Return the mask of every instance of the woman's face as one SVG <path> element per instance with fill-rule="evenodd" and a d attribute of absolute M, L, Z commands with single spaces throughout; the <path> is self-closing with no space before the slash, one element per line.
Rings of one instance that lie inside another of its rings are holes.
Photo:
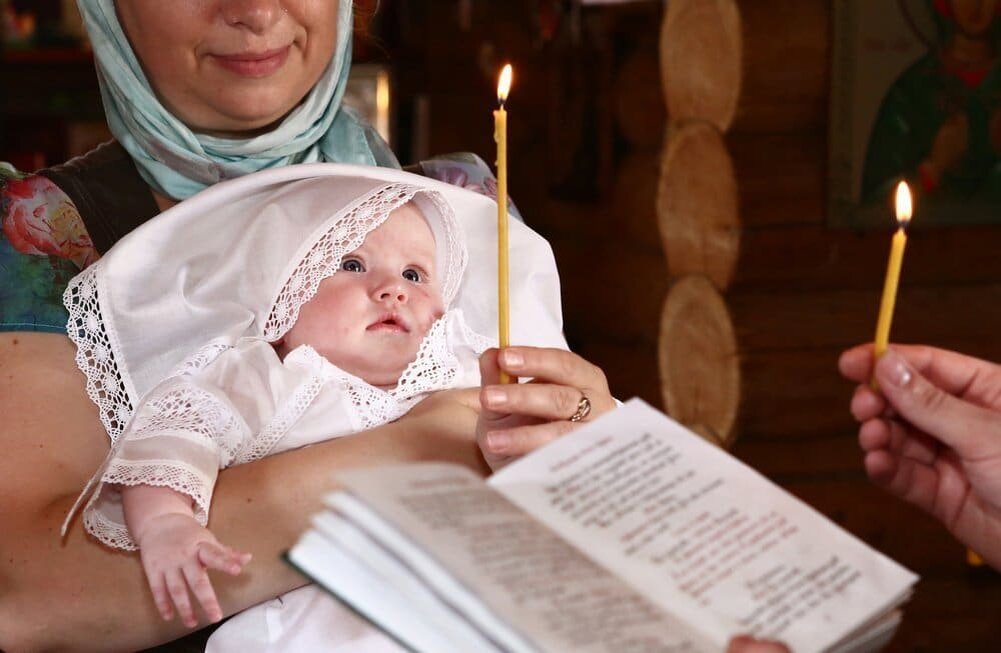
<path fill-rule="evenodd" d="M 194 131 L 205 133 L 238 136 L 264 128 L 281 119 L 305 97 L 322 74 L 333 55 L 336 43 L 338 0 L 117 0 L 116 4 L 120 22 L 152 86 L 164 106 Z"/>

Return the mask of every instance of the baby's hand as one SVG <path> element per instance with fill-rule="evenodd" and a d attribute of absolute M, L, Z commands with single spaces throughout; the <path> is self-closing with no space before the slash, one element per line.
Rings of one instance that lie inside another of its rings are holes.
<path fill-rule="evenodd" d="M 199 524 L 192 516 L 179 513 L 169 513 L 152 518 L 146 523 L 138 541 L 143 566 L 157 607 L 162 617 L 168 621 L 173 618 L 175 605 L 182 623 L 189 628 L 197 627 L 198 621 L 190 600 L 189 591 L 194 595 L 210 622 L 220 621 L 223 614 L 207 573 L 208 567 L 236 576 L 251 559 L 251 554 L 240 552 L 221 544 L 209 530 Z"/>

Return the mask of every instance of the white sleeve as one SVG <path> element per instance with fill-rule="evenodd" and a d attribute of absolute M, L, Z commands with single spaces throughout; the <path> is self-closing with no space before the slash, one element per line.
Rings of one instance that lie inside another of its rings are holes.
<path fill-rule="evenodd" d="M 119 486 L 145 485 L 169 488 L 192 497 L 195 518 L 204 525 L 207 521 L 213 488 L 227 448 L 248 435 L 246 424 L 231 408 L 224 396 L 200 384 L 198 376 L 184 375 L 169 379 L 154 388 L 140 403 L 101 476 L 100 483 L 84 512 L 84 525 L 90 533 L 109 546 L 129 550 L 137 548 L 125 525 Z"/>
<path fill-rule="evenodd" d="M 205 525 L 219 469 L 266 455 L 316 396 L 309 388 L 321 384 L 311 371 L 286 367 L 268 342 L 248 338 L 227 349 L 205 365 L 193 367 L 160 383 L 142 399 L 103 467 L 96 475 L 100 478 L 82 517 L 87 531 L 109 546 L 133 551 L 137 548 L 125 525 L 119 486 L 141 485 L 168 487 L 192 498 L 195 518 Z"/>

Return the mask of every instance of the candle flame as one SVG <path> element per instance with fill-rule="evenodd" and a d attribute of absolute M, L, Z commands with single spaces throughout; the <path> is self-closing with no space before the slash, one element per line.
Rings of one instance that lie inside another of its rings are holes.
<path fill-rule="evenodd" d="M 511 87 L 513 72 L 511 64 L 506 64 L 502 70 L 498 85 L 498 101 L 503 105 L 507 99 Z"/>
<path fill-rule="evenodd" d="M 912 200 L 910 191 L 906 182 L 900 181 L 896 189 L 895 205 L 897 221 L 903 226 L 912 218 Z"/>

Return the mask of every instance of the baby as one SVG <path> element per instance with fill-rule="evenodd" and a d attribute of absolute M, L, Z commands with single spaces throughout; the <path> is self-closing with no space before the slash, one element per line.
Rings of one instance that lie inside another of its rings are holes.
<path fill-rule="evenodd" d="M 206 454 L 230 465 L 236 452 L 257 446 L 275 417 L 294 409 L 298 393 L 293 389 L 303 369 L 328 375 L 325 396 L 312 400 L 311 412 L 328 417 L 345 415 L 347 407 L 326 404 L 346 401 L 352 377 L 391 393 L 407 366 L 416 359 L 419 347 L 434 322 L 442 316 L 444 308 L 435 260 L 435 240 L 427 223 L 414 204 L 408 203 L 393 211 L 384 223 L 369 233 L 361 247 L 343 257 L 339 272 L 321 282 L 315 296 L 302 306 L 293 327 L 276 344 L 252 339 L 225 351 L 195 377 L 181 381 L 210 395 L 186 408 L 200 411 L 199 422 L 229 420 L 223 428 L 212 428 L 211 440 L 199 445 L 198 457 Z M 219 543 L 195 516 L 195 493 L 185 494 L 166 485 L 123 485 L 121 488 L 125 522 L 136 546 L 140 549 L 143 565 L 158 608 L 165 619 L 172 618 L 176 604 L 186 625 L 196 625 L 187 606 L 190 589 L 210 621 L 216 621 L 223 615 L 205 570 L 209 567 L 237 575 L 250 556 Z M 149 430 L 167 431 L 172 427 L 162 421 L 176 410 L 174 390 L 146 403 L 136 420 L 133 433 L 142 433 L 143 440 L 159 436 Z M 127 441 L 119 455 L 133 465 L 133 448 Z M 120 470 L 114 464 L 104 474 L 115 479 Z M 351 422 L 341 421 L 340 428 L 350 430 Z M 339 368 L 340 374 L 316 356 Z M 339 434 L 327 428 L 327 438 Z"/>
<path fill-rule="evenodd" d="M 261 243 L 295 252 L 287 262 L 282 256 L 269 265 L 287 277 L 266 310 L 251 310 L 257 324 L 242 328 L 240 337 L 217 337 L 245 318 L 240 311 L 214 301 L 195 301 L 199 294 L 233 286 L 235 296 L 265 296 L 247 276 L 267 255 L 228 270 L 220 261 L 233 257 L 228 250 L 218 250 L 219 266 L 201 260 L 204 247 L 159 255 L 173 260 L 181 280 L 168 305 L 199 307 L 190 316 L 207 344 L 142 395 L 101 471 L 84 513 L 85 529 L 108 546 L 138 551 L 159 613 L 169 621 L 177 612 L 187 627 L 198 625 L 189 592 L 211 622 L 223 615 L 207 573 L 208 568 L 238 575 L 251 556 L 220 543 L 206 526 L 217 469 L 360 430 L 400 417 L 430 391 L 470 384 L 477 357 L 491 342 L 466 326 L 461 309 L 450 309 L 467 259 L 453 212 L 443 198 L 434 192 L 397 184 L 363 184 L 360 195 L 341 199 L 344 208 L 309 232 L 305 245 L 280 244 L 281 223 L 244 251 L 259 252 Z M 82 278 L 66 291 L 73 335 L 85 297 L 108 284 Z M 93 348 L 93 339 L 74 334 L 82 353 Z M 197 314 L 206 311 L 239 316 L 207 320 Z M 226 228 L 245 232 L 246 222 L 232 219 Z M 104 259 L 88 271 L 100 278 Z M 205 272 L 192 276 L 188 263 Z M 339 181 L 327 179 L 324 192 Z"/>

